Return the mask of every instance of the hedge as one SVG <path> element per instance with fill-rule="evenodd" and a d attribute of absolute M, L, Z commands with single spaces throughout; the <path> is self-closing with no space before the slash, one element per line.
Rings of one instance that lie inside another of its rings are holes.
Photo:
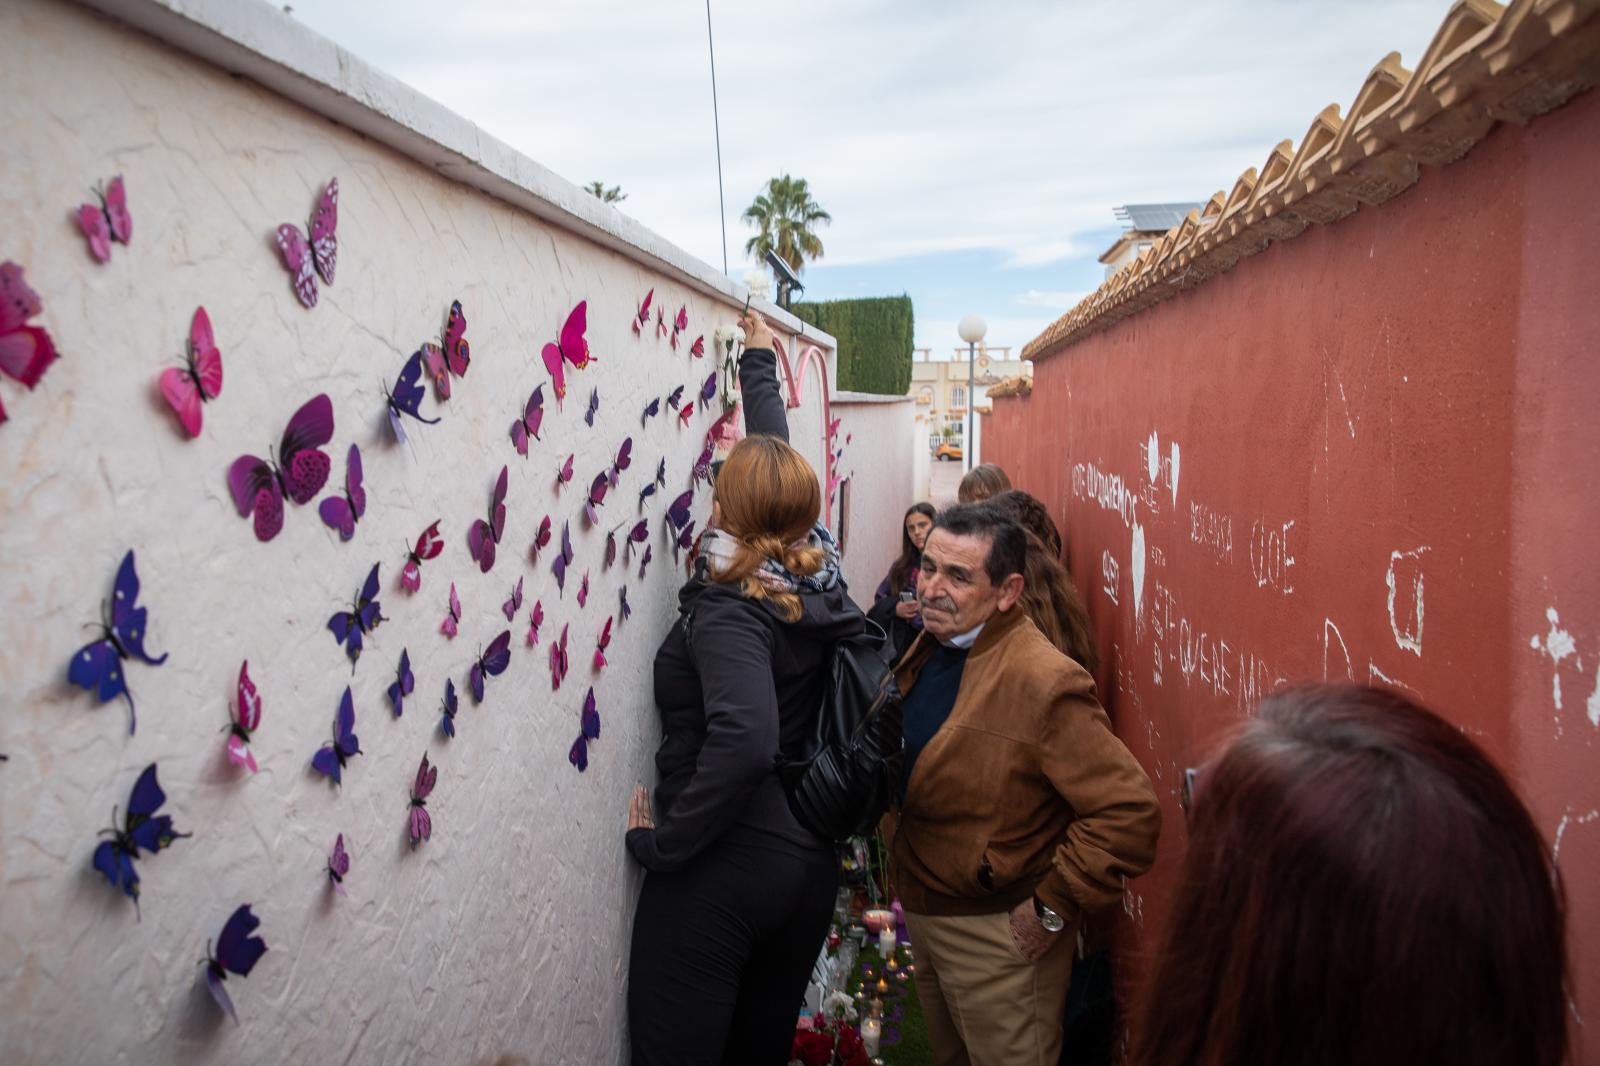
<path fill-rule="evenodd" d="M 906 395 L 911 381 L 914 325 L 913 306 L 909 295 L 888 297 L 793 303 L 792 310 L 798 317 L 835 337 L 838 343 L 838 388 L 842 390 L 897 396 Z"/>

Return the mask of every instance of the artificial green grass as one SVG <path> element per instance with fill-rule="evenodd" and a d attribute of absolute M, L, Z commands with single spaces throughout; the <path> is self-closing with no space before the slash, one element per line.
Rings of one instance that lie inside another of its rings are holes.
<path fill-rule="evenodd" d="M 900 1031 L 899 1043 L 880 1049 L 880 1057 L 887 1066 L 932 1066 L 933 1058 L 918 996 L 915 989 L 916 979 L 914 974 L 907 982 L 902 983 L 897 980 L 890 982 L 904 990 L 905 995 L 897 1001 L 902 1005 L 902 1016 L 898 1022 L 888 1023 Z M 884 961 L 874 942 L 870 938 L 858 958 L 856 974 L 852 976 L 847 990 L 852 996 L 863 987 L 859 968 L 861 964 L 869 964 L 876 970 L 881 970 Z M 892 1000 L 885 1000 L 886 1009 Z M 871 998 L 870 990 L 866 1000 Z"/>

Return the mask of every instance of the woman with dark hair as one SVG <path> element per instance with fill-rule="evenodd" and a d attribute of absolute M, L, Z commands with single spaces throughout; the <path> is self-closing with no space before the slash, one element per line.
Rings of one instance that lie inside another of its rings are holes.
<path fill-rule="evenodd" d="M 1483 751 L 1451 724 L 1395 693 L 1353 686 L 1310 686 L 1275 694 L 1213 761 L 1186 775 L 1184 793 L 1190 840 L 1167 931 L 1157 952 L 1134 1031 L 1133 1066 L 1235 1066 L 1241 1064 L 1404 1066 L 1438 1062 L 1458 1066 L 1558 1066 L 1567 1054 L 1564 903 L 1549 849 L 1513 789 Z"/>
<path fill-rule="evenodd" d="M 1009 489 L 992 497 L 989 501 L 992 505 L 999 507 L 1025 529 L 1037 536 L 1052 556 L 1065 565 L 1064 542 L 1060 531 L 1043 502 L 1024 490 Z"/>
<path fill-rule="evenodd" d="M 865 628 L 862 614 L 848 597 L 835 542 L 820 521 L 821 488 L 808 462 L 789 444 L 770 331 L 757 313 L 740 321 L 748 338 L 739 371 L 749 435 L 733 448 L 714 480 L 716 524 L 701 540 L 692 577 L 679 592 L 680 615 L 655 655 L 653 691 L 665 734 L 655 760 L 660 779 L 653 794 L 639 785 L 629 812 L 626 847 L 647 871 L 634 918 L 627 996 L 634 1064 L 720 1063 L 777 1066 L 788 1061 L 798 1005 L 830 922 L 839 868 L 832 844 L 796 820 L 774 766 L 778 752 L 798 748 L 814 728 L 833 645 Z"/>
<path fill-rule="evenodd" d="M 922 550 L 938 514 L 930 503 L 920 502 L 913 505 L 904 515 L 902 529 L 902 551 L 876 590 L 874 603 L 867 617 L 884 629 L 889 639 L 885 657 L 897 662 L 923 628 L 916 598 L 917 581 L 920 573 Z"/>
<path fill-rule="evenodd" d="M 1087 611 L 1060 558 L 1061 538 L 1043 503 L 1024 491 L 1012 489 L 992 497 L 988 502 L 1021 526 L 1027 536 L 1024 586 L 1020 604 L 1052 645 L 1094 674 L 1098 661 Z"/>
<path fill-rule="evenodd" d="M 996 464 L 986 463 L 973 468 L 962 479 L 958 487 L 958 502 L 962 504 L 982 502 L 1011 489 L 1012 485 L 1004 470 Z"/>

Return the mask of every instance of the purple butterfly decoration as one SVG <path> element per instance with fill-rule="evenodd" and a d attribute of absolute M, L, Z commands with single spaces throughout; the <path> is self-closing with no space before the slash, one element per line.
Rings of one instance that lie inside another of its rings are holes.
<path fill-rule="evenodd" d="M 556 577 L 559 591 L 564 593 L 564 583 L 567 569 L 572 563 L 574 556 L 570 535 L 569 523 L 564 521 L 561 539 L 561 549 L 552 562 L 552 571 Z"/>
<path fill-rule="evenodd" d="M 607 474 L 608 481 L 611 488 L 617 488 L 620 472 L 627 469 L 631 463 L 632 437 L 627 437 L 622 443 Z"/>
<path fill-rule="evenodd" d="M 468 542 L 470 554 L 479 564 L 481 572 L 486 573 L 492 569 L 496 556 L 496 547 L 502 536 L 506 519 L 505 501 L 508 487 L 508 468 L 503 465 L 491 496 L 490 508 L 487 517 L 474 520 L 468 530 Z"/>
<path fill-rule="evenodd" d="M 321 492 L 331 470 L 331 459 L 319 448 L 333 438 L 334 418 L 331 402 L 326 394 L 319 394 L 301 407 L 290 420 L 282 436 L 276 456 L 282 467 L 250 455 L 242 455 L 229 467 L 228 478 L 231 493 L 241 518 L 254 515 L 254 531 L 259 541 L 271 541 L 282 528 L 284 517 L 283 496 L 287 496 L 297 504 L 304 505 Z"/>
<path fill-rule="evenodd" d="M 594 418 L 598 410 L 599 400 L 597 389 L 592 389 L 587 408 L 584 418 L 587 425 L 592 427 L 594 423 Z"/>
<path fill-rule="evenodd" d="M 578 604 L 581 608 L 586 606 L 590 586 L 589 575 L 589 570 L 584 570 L 577 595 Z"/>
<path fill-rule="evenodd" d="M 598 507 L 602 506 L 610 484 L 606 472 L 601 472 L 595 476 L 588 493 L 584 507 L 584 513 L 591 525 L 598 525 Z"/>
<path fill-rule="evenodd" d="M 711 467 L 715 445 L 709 437 L 693 467 L 692 472 L 693 481 L 697 483 L 703 480 L 709 483 L 711 474 Z"/>
<path fill-rule="evenodd" d="M 408 835 L 413 849 L 421 842 L 431 838 L 431 817 L 426 808 L 426 801 L 434 788 L 437 778 L 437 767 L 430 767 L 426 753 L 424 753 L 411 790 L 408 817 Z"/>
<path fill-rule="evenodd" d="M 567 653 L 568 641 L 568 625 L 564 624 L 559 641 L 552 641 L 549 652 L 549 659 L 552 677 L 552 691 L 558 691 L 568 671 L 569 662 Z"/>
<path fill-rule="evenodd" d="M 336 891 L 341 895 L 347 894 L 342 882 L 348 874 L 350 866 L 350 858 L 345 848 L 342 833 L 337 836 L 333 850 L 330 855 L 327 866 L 329 882 Z"/>
<path fill-rule="evenodd" d="M 525 407 L 523 414 L 512 424 L 510 432 L 511 438 L 519 454 L 527 457 L 530 438 L 538 440 L 543 414 L 542 384 L 534 389 Z"/>
<path fill-rule="evenodd" d="M 424 424 L 437 424 L 441 418 L 426 419 L 420 412 L 420 404 L 427 392 L 421 383 L 424 353 L 420 348 L 410 356 L 404 364 L 392 390 L 385 390 L 387 412 L 390 426 L 396 442 L 403 444 L 407 441 L 401 416 L 405 415 Z"/>
<path fill-rule="evenodd" d="M 653 548 L 647 544 L 640 563 L 638 574 L 639 579 L 643 580 L 645 576 L 647 568 L 653 558 Z"/>
<path fill-rule="evenodd" d="M 481 652 L 469 673 L 469 682 L 475 701 L 481 704 L 485 696 L 485 679 L 490 676 L 498 676 L 504 672 L 509 664 L 510 654 L 509 650 L 511 635 L 509 630 L 504 630 L 491 643 L 486 651 Z"/>
<path fill-rule="evenodd" d="M 345 646 L 353 670 L 361 654 L 363 646 L 363 635 L 373 632 L 385 618 L 380 612 L 380 605 L 377 598 L 379 589 L 378 578 L 379 564 L 374 563 L 350 610 L 342 610 L 329 617 L 328 628 L 335 636 L 336 642 Z"/>
<path fill-rule="evenodd" d="M 404 648 L 397 670 L 395 682 L 388 687 L 387 694 L 392 706 L 394 718 L 402 717 L 404 698 L 414 691 L 415 680 L 409 661 L 408 650 Z"/>
<path fill-rule="evenodd" d="M 276 229 L 276 239 L 284 265 L 288 271 L 297 297 L 305 307 L 312 308 L 317 304 L 318 290 L 316 275 L 320 274 L 326 284 L 333 285 L 337 258 L 337 220 L 338 182 L 335 176 L 324 188 L 309 223 L 309 239 L 296 224 L 283 224 Z"/>
<path fill-rule="evenodd" d="M 640 519 L 630 530 L 626 539 L 630 554 L 635 545 L 644 543 L 648 538 L 648 519 Z"/>
<path fill-rule="evenodd" d="M 656 483 L 652 482 L 647 484 L 639 493 L 638 502 L 641 511 L 645 505 L 645 501 L 656 493 L 657 489 Z"/>
<path fill-rule="evenodd" d="M 519 610 L 523 599 L 523 579 L 520 575 L 513 589 L 511 597 L 504 603 L 502 609 L 508 621 L 512 621 Z"/>
<path fill-rule="evenodd" d="M 211 995 L 220 1008 L 238 1024 L 238 1017 L 230 997 L 223 985 L 228 972 L 246 978 L 268 948 L 262 937 L 252 935 L 261 922 L 252 912 L 250 903 L 237 908 L 226 923 L 216 943 L 216 953 L 212 956 L 210 941 L 207 946 L 206 981 Z"/>
<path fill-rule="evenodd" d="M 536 646 L 540 638 L 540 629 L 544 620 L 544 613 L 541 601 L 536 601 L 530 611 L 529 622 L 529 628 L 526 640 L 529 647 Z"/>
<path fill-rule="evenodd" d="M 599 739 L 601 724 L 593 688 L 589 687 L 581 714 L 581 731 L 569 752 L 569 761 L 581 772 L 586 771 L 588 764 L 588 744 Z"/>
<path fill-rule="evenodd" d="M 676 410 L 680 407 L 682 396 L 685 390 L 685 386 L 680 385 L 671 391 L 667 398 L 667 404 L 671 409 Z"/>
<path fill-rule="evenodd" d="M 550 516 L 546 515 L 542 520 L 537 533 L 530 548 L 530 561 L 536 565 L 539 553 L 550 542 L 552 524 Z"/>
<path fill-rule="evenodd" d="M 342 784 L 342 770 L 354 756 L 361 753 L 358 738 L 354 731 L 355 715 L 351 689 L 347 686 L 342 697 L 333 728 L 333 738 L 331 743 L 323 745 L 313 756 L 312 765 L 315 770 L 331 779 L 336 785 Z"/>
<path fill-rule="evenodd" d="M 699 397 L 702 404 L 708 403 L 717 391 L 717 372 L 713 371 L 706 379 L 701 388 L 699 393 Z"/>
<path fill-rule="evenodd" d="M 319 506 L 319 515 L 326 526 L 339 532 L 342 541 L 348 541 L 353 538 L 356 524 L 366 511 L 366 495 L 363 485 L 363 468 L 359 447 L 351 443 L 347 457 L 347 470 L 343 495 L 325 498 Z"/>
<path fill-rule="evenodd" d="M 620 621 L 626 621 L 631 615 L 632 611 L 628 601 L 627 592 L 627 586 L 623 585 L 619 589 L 620 613 Z"/>
<path fill-rule="evenodd" d="M 690 520 L 694 493 L 692 488 L 678 496 L 669 506 L 666 515 L 666 521 L 672 526 L 675 531 L 681 531 Z"/>
<path fill-rule="evenodd" d="M 603 568 L 608 570 L 615 562 L 617 554 L 617 545 L 616 536 L 621 524 L 608 531 L 605 544 Z"/>
<path fill-rule="evenodd" d="M 453 680 L 447 678 L 444 697 L 441 704 L 442 716 L 439 729 L 448 737 L 454 738 L 455 734 L 454 720 L 458 709 L 458 700 Z"/>
<path fill-rule="evenodd" d="M 679 532 L 674 542 L 674 560 L 678 560 L 680 550 L 693 551 L 695 539 L 694 533 L 695 529 L 695 524 L 692 520 L 684 529 Z"/>
<path fill-rule="evenodd" d="M 113 827 L 102 832 L 113 838 L 98 844 L 93 854 L 92 864 L 112 885 L 134 901 L 137 910 L 140 892 L 138 874 L 133 864 L 141 850 L 154 854 L 169 846 L 177 839 L 190 836 L 174 829 L 171 816 L 156 814 L 167 798 L 158 783 L 156 763 L 152 763 L 141 773 L 132 790 L 122 828 L 115 828 L 116 811 L 113 812 Z"/>
<path fill-rule="evenodd" d="M 136 722 L 134 702 L 125 680 L 124 663 L 132 657 L 151 666 L 160 666 L 168 657 L 167 653 L 155 658 L 146 652 L 143 644 L 146 633 L 147 610 L 136 605 L 140 587 L 133 550 L 129 550 L 122 559 L 114 584 L 114 594 L 109 606 L 102 604 L 102 637 L 77 650 L 69 664 L 68 677 L 71 682 L 94 693 L 101 704 L 121 695 L 127 702 L 130 714 L 130 736 L 135 732 Z"/>
<path fill-rule="evenodd" d="M 644 407 L 641 419 L 641 428 L 645 425 L 649 419 L 659 414 L 661 402 L 657 397 Z"/>
<path fill-rule="evenodd" d="M 575 454 L 569 454 L 564 463 L 558 466 L 556 477 L 557 477 L 556 489 L 558 493 L 561 487 L 570 481 L 573 475 L 574 469 Z"/>

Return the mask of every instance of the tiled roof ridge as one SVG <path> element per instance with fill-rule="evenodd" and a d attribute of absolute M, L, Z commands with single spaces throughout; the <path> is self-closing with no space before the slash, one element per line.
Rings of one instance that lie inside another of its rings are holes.
<path fill-rule="evenodd" d="M 987 398 L 1026 396 L 1031 394 L 1033 386 L 1032 378 L 1024 374 L 1006 378 L 984 390 Z"/>
<path fill-rule="evenodd" d="M 1421 165 L 1440 167 L 1460 159 L 1499 122 L 1525 123 L 1600 82 L 1600 0 L 1514 0 L 1507 6 L 1488 0 L 1456 0 L 1413 72 L 1401 67 L 1399 53 L 1390 53 L 1367 75 L 1344 118 L 1335 103 L 1317 114 L 1298 147 L 1286 140 L 1273 147 L 1264 164 L 1241 174 L 1229 192 L 1220 191 L 1025 346 L 1021 358 L 1036 360 L 1225 271 L 1276 241 L 1292 239 L 1313 223 L 1330 224 L 1354 212 L 1359 204 L 1378 205 L 1410 187 L 1419 177 Z"/>

